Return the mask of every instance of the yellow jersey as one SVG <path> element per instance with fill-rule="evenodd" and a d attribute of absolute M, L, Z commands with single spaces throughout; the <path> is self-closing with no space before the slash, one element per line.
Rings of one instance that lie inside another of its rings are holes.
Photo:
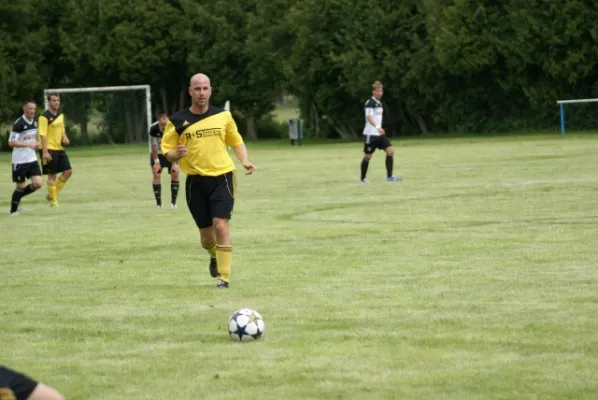
<path fill-rule="evenodd" d="M 235 147 L 244 143 L 230 112 L 210 106 L 207 112 L 203 114 L 194 114 L 188 109 L 184 109 L 171 116 L 165 128 L 161 144 L 162 154 L 172 151 L 176 151 L 178 145 L 183 143 L 187 148 L 187 155 L 180 160 L 180 168 L 187 175 L 218 176 L 234 170 L 235 166 L 227 150 L 227 146 Z"/>
<path fill-rule="evenodd" d="M 47 146 L 48 150 L 64 150 L 62 143 L 62 138 L 65 133 L 65 124 L 64 115 L 60 112 L 54 116 L 49 110 L 45 110 L 38 118 L 38 135 L 47 137 Z M 40 149 L 42 148 L 40 139 Z"/>

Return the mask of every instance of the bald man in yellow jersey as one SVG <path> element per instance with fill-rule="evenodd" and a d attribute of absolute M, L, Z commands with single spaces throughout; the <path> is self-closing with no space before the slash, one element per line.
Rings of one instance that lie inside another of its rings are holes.
<path fill-rule="evenodd" d="M 63 145 L 69 145 L 69 140 L 66 134 L 64 115 L 58 111 L 60 104 L 60 97 L 58 93 L 49 93 L 47 98 L 49 106 L 38 118 L 38 133 L 41 138 L 42 148 L 42 171 L 44 175 L 48 175 L 47 183 L 48 191 L 47 199 L 52 207 L 58 207 L 57 195 L 62 189 L 72 174 L 72 170 L 69 159 L 64 149 Z"/>
<path fill-rule="evenodd" d="M 192 104 L 190 108 L 183 109 L 171 116 L 165 128 L 161 144 L 162 153 L 172 162 L 179 162 L 180 168 L 186 175 L 185 191 L 188 207 L 200 232 L 202 246 L 210 255 L 210 276 L 217 278 L 217 287 L 223 289 L 229 287 L 232 258 L 232 245 L 229 224 L 234 204 L 235 192 L 235 166 L 227 150 L 227 146 L 233 147 L 236 156 L 246 170 L 246 174 L 252 174 L 256 168 L 249 160 L 246 146 L 229 111 L 212 107 L 209 103 L 212 91 L 210 80 L 205 74 L 196 74 L 191 79 L 189 88 Z"/>

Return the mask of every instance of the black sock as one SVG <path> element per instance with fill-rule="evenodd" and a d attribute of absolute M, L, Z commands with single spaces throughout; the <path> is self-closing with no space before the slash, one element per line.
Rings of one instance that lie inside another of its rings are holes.
<path fill-rule="evenodd" d="M 24 197 L 36 191 L 37 189 L 34 188 L 32 184 L 28 184 L 23 190 L 23 194 L 22 197 Z"/>
<path fill-rule="evenodd" d="M 361 163 L 361 180 L 364 180 L 366 176 L 369 165 L 369 158 L 364 157 Z"/>
<path fill-rule="evenodd" d="M 391 177 L 393 174 L 393 162 L 394 160 L 393 155 L 387 155 L 386 158 L 386 162 L 385 160 L 387 172 L 387 177 Z"/>
<path fill-rule="evenodd" d="M 153 189 L 157 205 L 161 205 L 161 184 L 153 184 Z"/>
<path fill-rule="evenodd" d="M 17 188 L 13 193 L 11 201 L 11 204 L 10 213 L 16 212 L 18 209 L 20 202 L 21 199 L 24 195 L 24 189 Z"/>
<path fill-rule="evenodd" d="M 24 197 L 38 190 L 33 188 L 32 184 L 28 184 L 24 189 L 17 188 L 13 193 L 11 201 L 11 207 L 10 212 L 12 213 L 17 211 L 20 203 L 20 200 Z"/>
<path fill-rule="evenodd" d="M 176 204 L 177 197 L 179 188 L 179 182 L 177 181 L 172 181 L 171 184 L 171 202 L 172 204 Z"/>

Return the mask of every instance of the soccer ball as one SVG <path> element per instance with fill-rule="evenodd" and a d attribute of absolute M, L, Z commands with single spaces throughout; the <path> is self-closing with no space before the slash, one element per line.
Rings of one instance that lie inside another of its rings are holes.
<path fill-rule="evenodd" d="M 250 341 L 259 339 L 265 331 L 265 324 L 261 315 L 255 310 L 247 308 L 237 310 L 229 319 L 228 328 L 229 336 L 233 339 L 239 341 Z"/>

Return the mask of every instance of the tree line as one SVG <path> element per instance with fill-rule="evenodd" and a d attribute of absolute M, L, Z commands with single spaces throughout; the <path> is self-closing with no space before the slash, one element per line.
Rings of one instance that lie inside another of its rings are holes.
<path fill-rule="evenodd" d="M 428 133 L 557 129 L 558 121 L 557 99 L 598 97 L 598 48 L 597 3 L 592 0 L 391 0 L 66 0 L 59 2 L 44 0 L 0 0 L 0 121 L 13 122 L 24 96 L 34 95 L 41 103 L 43 88 L 151 84 L 154 110 L 172 112 L 188 104 L 187 87 L 191 74 L 201 71 L 211 76 L 216 104 L 230 98 L 244 134 L 252 140 L 261 136 L 256 126 L 273 111 L 276 99 L 284 92 L 296 97 L 307 134 L 315 137 L 352 139 L 359 136 L 364 121 L 362 108 L 374 80 L 383 81 L 386 126 L 395 136 Z M 597 108 L 582 105 L 570 108 L 569 121 L 577 128 L 598 127 Z"/>

